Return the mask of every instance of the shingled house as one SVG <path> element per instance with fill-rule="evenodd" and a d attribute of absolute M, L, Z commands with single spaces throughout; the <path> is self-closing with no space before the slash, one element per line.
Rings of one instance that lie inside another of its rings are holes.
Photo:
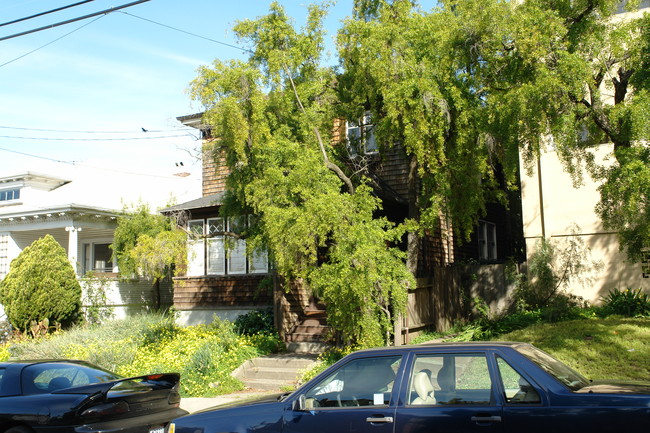
<path fill-rule="evenodd" d="M 184 224 L 191 235 L 189 241 L 189 263 L 186 275 L 175 278 L 174 307 L 180 312 L 182 321 L 188 324 L 209 322 L 214 314 L 230 320 L 252 309 L 273 308 L 278 328 L 286 341 L 318 340 L 326 330 L 325 310 L 313 297 L 294 288 L 287 290 L 274 277 L 265 251 L 247 258 L 245 240 L 239 238 L 232 249 L 226 253 L 224 238 L 228 232 L 236 232 L 253 219 L 252 215 L 226 219 L 219 215 L 228 170 L 224 161 L 215 155 L 203 153 L 203 197 L 166 209 L 165 213 L 183 213 Z M 410 292 L 408 312 L 397 330 L 405 341 L 410 333 L 428 326 L 446 327 L 462 315 L 462 293 L 481 296 L 495 308 L 502 307 L 507 289 L 503 275 L 503 261 L 522 253 L 521 217 L 517 214 L 519 206 L 515 196 L 508 212 L 500 205 L 489 205 L 486 217 L 482 219 L 472 240 L 466 243 L 456 242 L 449 222 L 443 219 L 438 230 L 421 240 L 417 275 L 418 287 Z M 385 215 L 394 222 L 402 222 L 409 214 L 408 158 L 399 147 L 380 154 L 374 142 L 373 126 L 364 118 L 357 122 L 336 121 L 334 141 L 351 146 L 351 165 L 362 158 L 368 169 L 367 174 L 373 179 L 377 195 L 381 198 Z M 177 117 L 180 122 L 201 131 L 205 150 L 211 141 L 210 128 L 202 123 L 202 114 Z M 474 277 L 469 286 L 463 276 L 468 267 L 457 265 L 469 262 L 482 265 L 481 270 L 475 266 L 470 270 Z M 488 292 L 477 292 L 477 287 L 487 287 Z"/>

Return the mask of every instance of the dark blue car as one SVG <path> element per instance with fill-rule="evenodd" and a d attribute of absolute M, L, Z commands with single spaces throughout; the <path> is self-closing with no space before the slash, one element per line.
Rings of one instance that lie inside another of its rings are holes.
<path fill-rule="evenodd" d="M 458 343 L 452 344 L 418 345 L 358 351 L 346 357 L 289 395 L 216 407 L 176 419 L 169 427 L 172 433 L 214 433 L 221 432 L 344 433 L 507 432 L 517 433 L 606 432 L 650 432 L 650 383 L 635 383 L 615 381 L 590 381 L 549 355 L 529 344 L 519 343 Z"/>

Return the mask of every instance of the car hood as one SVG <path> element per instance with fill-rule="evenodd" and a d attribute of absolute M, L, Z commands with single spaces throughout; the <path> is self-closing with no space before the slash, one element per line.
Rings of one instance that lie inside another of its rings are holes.
<path fill-rule="evenodd" d="M 249 406 L 262 404 L 269 403 L 278 402 L 285 393 L 276 393 L 272 394 L 268 394 L 260 396 L 255 396 L 249 397 L 226 403 L 206 408 L 196 412 L 196 413 L 200 413 L 208 411 L 212 411 L 216 409 L 224 409 L 229 408 Z"/>
<path fill-rule="evenodd" d="M 650 395 L 650 383 L 646 382 L 622 381 L 606 381 L 593 381 L 590 385 L 580 389 L 577 393 L 615 394 L 641 394 Z"/>

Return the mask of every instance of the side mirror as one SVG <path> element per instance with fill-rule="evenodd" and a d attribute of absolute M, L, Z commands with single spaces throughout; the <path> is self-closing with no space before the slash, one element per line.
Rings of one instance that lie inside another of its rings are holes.
<path fill-rule="evenodd" d="M 306 409 L 306 398 L 304 394 L 301 394 L 298 398 L 298 399 L 294 401 L 293 406 L 293 410 L 296 411 L 305 411 Z"/>

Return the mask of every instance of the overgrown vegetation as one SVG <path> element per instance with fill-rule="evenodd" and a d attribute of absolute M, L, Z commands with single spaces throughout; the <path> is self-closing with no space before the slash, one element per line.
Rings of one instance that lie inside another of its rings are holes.
<path fill-rule="evenodd" d="M 172 315 L 146 314 L 119 320 L 108 321 L 100 326 L 79 326 L 65 332 L 60 332 L 37 339 L 23 339 L 0 347 L 0 358 L 33 359 L 58 358 L 87 360 L 124 376 L 131 376 L 174 371 L 182 374 L 181 393 L 184 397 L 194 396 L 207 397 L 231 392 L 243 389 L 243 384 L 229 374 L 247 359 L 282 350 L 283 346 L 276 332 L 260 331 L 249 333 L 238 333 L 232 323 L 216 319 L 212 324 L 187 327 L 178 327 Z"/>
<path fill-rule="evenodd" d="M 81 297 L 81 287 L 76 278 L 75 271 L 69 261 L 65 250 L 50 234 L 35 241 L 21 252 L 11 263 L 10 271 L 0 283 L 0 302 L 4 307 L 7 318 L 14 328 L 23 331 L 28 331 L 45 326 L 45 333 L 49 326 L 69 326 L 80 319 Z"/>

